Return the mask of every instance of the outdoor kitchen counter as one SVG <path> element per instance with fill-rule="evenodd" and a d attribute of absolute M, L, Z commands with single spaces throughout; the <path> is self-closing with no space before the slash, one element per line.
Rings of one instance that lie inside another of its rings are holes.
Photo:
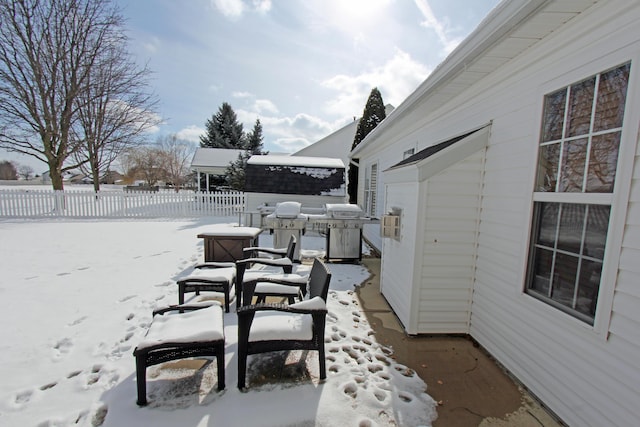
<path fill-rule="evenodd" d="M 202 232 L 196 236 L 204 239 L 204 262 L 233 262 L 244 258 L 243 249 L 247 247 L 257 246 L 258 237 L 262 230 L 261 228 L 251 227 L 238 227 L 228 226 L 217 228 L 209 232 Z"/>

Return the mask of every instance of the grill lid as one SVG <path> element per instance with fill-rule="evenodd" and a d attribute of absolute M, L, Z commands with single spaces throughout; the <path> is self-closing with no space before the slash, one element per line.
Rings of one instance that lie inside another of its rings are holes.
<path fill-rule="evenodd" d="M 293 201 L 283 202 L 277 203 L 275 210 L 275 216 L 279 218 L 296 218 L 300 215 L 301 211 L 301 203 Z"/>
<path fill-rule="evenodd" d="M 340 219 L 349 219 L 360 218 L 364 216 L 364 213 L 360 207 L 356 204 L 325 204 L 327 215 L 330 217 Z"/>

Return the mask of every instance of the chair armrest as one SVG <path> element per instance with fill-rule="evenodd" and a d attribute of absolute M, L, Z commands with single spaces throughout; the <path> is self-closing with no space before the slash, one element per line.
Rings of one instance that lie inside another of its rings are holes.
<path fill-rule="evenodd" d="M 220 304 L 215 301 L 207 301 L 200 303 L 194 303 L 178 305 L 173 305 L 159 308 L 153 311 L 153 316 L 158 315 L 162 315 L 168 312 L 175 311 L 181 311 L 179 312 L 188 311 L 192 311 L 210 307 L 215 304 Z"/>
<path fill-rule="evenodd" d="M 320 314 L 329 312 L 325 307 L 296 307 L 296 305 L 291 305 L 280 303 L 259 303 L 257 304 L 247 305 L 238 308 L 237 312 L 238 316 L 245 316 L 252 315 L 256 312 L 261 311 L 275 311 L 306 314 Z"/>
<path fill-rule="evenodd" d="M 194 269 L 213 268 L 224 268 L 235 267 L 235 263 L 233 262 L 206 262 L 194 265 Z"/>
<path fill-rule="evenodd" d="M 278 248 L 258 247 L 248 247 L 243 249 L 243 253 L 254 253 L 261 252 L 274 255 L 278 255 L 281 257 L 285 257 L 287 252 L 287 248 Z"/>
<path fill-rule="evenodd" d="M 253 264 L 261 264 L 269 266 L 279 267 L 283 268 L 293 266 L 293 262 L 288 258 L 278 258 L 274 259 L 266 258 L 262 258 L 256 257 L 258 258 L 249 258 L 236 261 L 236 266 L 240 264 L 246 265 Z"/>
<path fill-rule="evenodd" d="M 256 277 L 249 280 L 244 280 L 243 284 L 263 283 L 262 282 L 278 284 L 290 286 L 295 286 L 299 287 L 306 286 L 308 282 L 308 277 L 295 275 L 295 277 L 291 274 L 278 274 L 268 273 L 263 276 Z"/>

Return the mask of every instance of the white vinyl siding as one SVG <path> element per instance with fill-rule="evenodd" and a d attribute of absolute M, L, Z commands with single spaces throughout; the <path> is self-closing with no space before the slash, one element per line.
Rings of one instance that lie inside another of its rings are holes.
<path fill-rule="evenodd" d="M 412 305 L 414 301 L 414 286 L 413 279 L 415 275 L 414 268 L 420 268 L 415 266 L 415 255 L 416 235 L 415 230 L 417 206 L 419 195 L 419 185 L 415 183 L 399 183 L 386 186 L 385 198 L 388 206 L 401 207 L 400 230 L 400 239 L 385 238 L 382 242 L 382 250 L 383 254 L 381 266 L 381 292 L 384 296 L 398 317 L 403 326 L 410 329 L 409 333 L 414 333 L 413 328 L 414 321 L 410 317 L 413 312 Z"/>
<path fill-rule="evenodd" d="M 460 94 L 443 94 L 450 86 L 404 111 L 377 136 L 388 145 L 371 149 L 371 156 L 381 160 L 380 170 L 385 171 L 392 163 L 383 163 L 416 141 L 443 141 L 462 128 L 492 122 L 490 143 L 486 150 L 469 334 L 570 426 L 634 426 L 640 418 L 640 149 L 638 148 L 638 123 L 640 123 L 640 37 L 636 25 L 640 22 L 640 4 L 621 0 L 599 2 L 513 59 L 504 61 L 502 66 Z M 524 293 L 543 95 L 631 60 L 630 84 L 616 177 L 616 194 L 612 201 L 611 222 L 603 267 L 602 283 L 593 327 Z M 413 260 L 407 269 L 409 254 L 421 245 L 411 241 L 411 247 L 395 242 L 393 248 L 403 252 L 394 265 L 387 265 L 388 250 L 383 253 L 383 265 L 401 274 L 396 281 L 405 287 L 407 270 L 423 273 Z M 405 322 L 418 311 L 409 296 L 397 296 L 403 302 L 402 310 L 413 306 L 414 314 L 396 312 Z M 429 236 L 426 223 L 414 222 L 419 233 Z M 389 189 L 384 197 L 391 197 L 391 187 L 386 172 L 380 178 Z M 568 2 L 545 3 L 545 7 L 568 7 Z M 480 61 L 496 61 L 497 56 L 487 53 Z M 479 69 L 479 63 L 470 62 L 469 69 Z"/>
<path fill-rule="evenodd" d="M 427 180 L 425 202 L 419 214 L 424 218 L 423 251 L 417 329 L 417 333 L 468 333 L 478 233 L 478 225 L 484 149 L 459 163 L 450 167 L 444 172 Z"/>

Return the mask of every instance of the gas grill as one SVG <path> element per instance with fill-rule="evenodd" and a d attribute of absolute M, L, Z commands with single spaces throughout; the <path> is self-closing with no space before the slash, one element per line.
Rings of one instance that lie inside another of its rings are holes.
<path fill-rule="evenodd" d="M 322 215 L 308 215 L 308 221 L 315 229 L 326 235 L 326 259 L 329 261 L 333 259 L 359 261 L 362 257 L 362 229 L 364 224 L 373 222 L 376 220 L 366 216 L 360 207 L 354 204 L 325 204 L 325 213 Z"/>
<path fill-rule="evenodd" d="M 301 213 L 301 204 L 297 202 L 281 202 L 276 205 L 275 210 L 264 218 L 264 224 L 266 228 L 270 229 L 273 234 L 273 248 L 286 248 L 292 234 L 296 237 L 297 243 L 294 254 L 294 261 L 300 261 L 300 256 L 301 238 L 305 231 L 307 223 L 307 216 Z"/>

